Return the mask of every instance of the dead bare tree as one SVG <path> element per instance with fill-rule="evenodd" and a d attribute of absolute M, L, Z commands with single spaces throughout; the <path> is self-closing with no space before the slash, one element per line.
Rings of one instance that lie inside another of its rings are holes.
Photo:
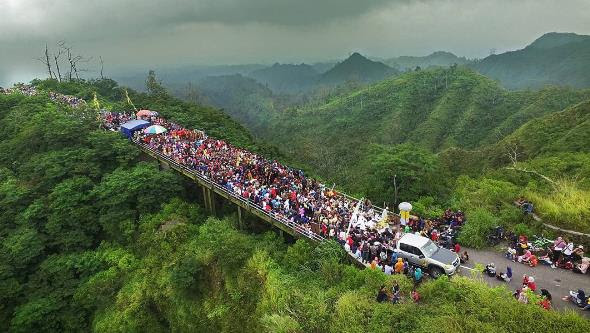
<path fill-rule="evenodd" d="M 534 170 L 529 170 L 525 168 L 518 166 L 518 158 L 521 154 L 517 143 L 515 143 L 507 147 L 507 155 L 511 162 L 511 166 L 505 168 L 507 169 L 536 175 L 537 176 L 550 183 L 552 186 L 557 187 L 557 182 L 546 176 Z"/>
<path fill-rule="evenodd" d="M 103 72 L 104 67 L 104 63 L 102 57 L 103 56 L 99 56 L 100 66 L 100 75 L 101 79 L 104 79 Z"/>
<path fill-rule="evenodd" d="M 60 57 L 63 53 L 63 45 L 66 43 L 63 41 L 59 41 L 58 44 L 58 52 L 53 54 L 54 59 L 56 68 L 57 70 L 57 78 L 60 83 L 62 80 L 61 72 L 60 70 L 59 63 L 59 59 Z"/>
<path fill-rule="evenodd" d="M 47 68 L 47 69 L 50 79 L 53 79 L 53 73 L 51 68 L 51 64 L 49 56 L 48 46 L 46 42 L 44 57 L 40 57 L 36 59 L 38 60 L 44 64 Z"/>
<path fill-rule="evenodd" d="M 78 79 L 80 79 L 79 73 L 82 73 L 89 72 L 89 69 L 84 67 L 82 68 L 78 68 L 78 63 L 85 63 L 85 64 L 89 62 L 94 58 L 92 57 L 85 58 L 82 56 L 77 56 L 74 68 L 76 77 Z"/>

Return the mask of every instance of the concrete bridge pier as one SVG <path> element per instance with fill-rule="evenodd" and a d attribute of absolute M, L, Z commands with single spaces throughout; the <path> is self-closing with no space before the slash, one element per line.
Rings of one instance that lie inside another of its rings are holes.
<path fill-rule="evenodd" d="M 238 213 L 238 228 L 241 230 L 245 230 L 244 223 L 242 215 L 242 210 L 241 206 L 238 205 L 237 207 Z"/>
<path fill-rule="evenodd" d="M 202 186 L 203 194 L 203 199 L 206 211 L 210 214 L 213 215 L 216 213 L 215 204 L 214 192 L 206 186 Z"/>

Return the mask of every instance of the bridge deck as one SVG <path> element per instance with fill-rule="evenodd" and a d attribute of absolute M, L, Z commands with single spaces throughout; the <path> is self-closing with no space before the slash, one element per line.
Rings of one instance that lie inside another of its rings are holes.
<path fill-rule="evenodd" d="M 150 147 L 137 141 L 133 141 L 140 149 L 152 157 L 168 165 L 173 169 L 179 172 L 185 176 L 191 179 L 204 188 L 217 194 L 241 208 L 253 214 L 283 231 L 288 233 L 295 237 L 304 237 L 315 242 L 322 242 L 325 238 L 311 231 L 296 223 L 283 218 L 271 212 L 270 213 L 262 209 L 262 207 L 249 200 L 242 198 L 213 182 L 205 176 L 201 174 L 197 171 L 180 164 L 159 152 L 150 148 Z M 205 201 L 209 200 L 205 197 Z"/>

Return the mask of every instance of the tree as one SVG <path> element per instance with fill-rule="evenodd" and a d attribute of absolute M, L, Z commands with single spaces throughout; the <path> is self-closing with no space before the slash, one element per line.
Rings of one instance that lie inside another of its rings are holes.
<path fill-rule="evenodd" d="M 177 177 L 169 172 L 160 172 L 155 164 L 141 163 L 130 170 L 119 169 L 106 176 L 101 183 L 94 188 L 93 193 L 96 199 L 100 215 L 99 222 L 110 238 L 122 242 L 130 240 L 136 230 L 137 223 L 141 214 L 153 212 L 161 208 L 161 203 L 167 201 L 176 195 L 181 190 Z"/>
<path fill-rule="evenodd" d="M 438 160 L 436 156 L 425 149 L 412 144 L 401 144 L 391 147 L 376 145 L 372 146 L 370 150 L 371 162 L 370 167 L 370 171 L 375 177 L 372 181 L 368 190 L 370 197 L 374 198 L 380 202 L 385 201 L 391 204 L 394 200 L 396 187 L 399 194 L 400 200 L 414 200 L 423 195 L 439 192 L 444 180 L 439 173 L 440 169 Z"/>
<path fill-rule="evenodd" d="M 148 93 L 153 96 L 164 96 L 166 95 L 166 91 L 161 82 L 156 77 L 155 71 L 154 70 L 150 70 L 148 74 L 148 76 L 145 82 Z"/>
<path fill-rule="evenodd" d="M 47 69 L 49 76 L 50 79 L 53 79 L 53 73 L 51 67 L 51 62 L 49 56 L 49 52 L 47 42 L 45 46 L 44 56 L 37 58 L 40 62 L 44 64 Z"/>

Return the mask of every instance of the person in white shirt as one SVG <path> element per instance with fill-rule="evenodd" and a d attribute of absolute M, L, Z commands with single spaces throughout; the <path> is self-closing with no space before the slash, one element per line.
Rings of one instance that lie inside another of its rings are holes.
<path fill-rule="evenodd" d="M 384 273 L 387 275 L 392 275 L 393 273 L 393 267 L 391 265 L 387 264 L 386 264 L 384 268 Z"/>

